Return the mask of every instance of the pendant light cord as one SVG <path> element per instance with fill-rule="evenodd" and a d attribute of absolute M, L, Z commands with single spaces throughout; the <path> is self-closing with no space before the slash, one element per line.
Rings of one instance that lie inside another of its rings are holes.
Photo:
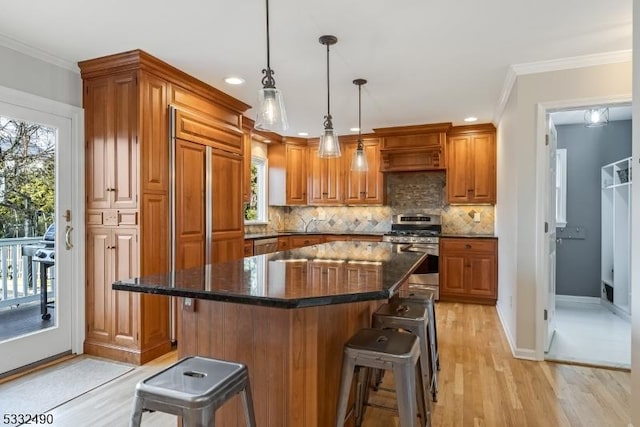
<path fill-rule="evenodd" d="M 266 0 L 266 30 L 267 52 L 267 68 L 262 70 L 264 76 L 262 82 L 264 88 L 275 88 L 275 81 L 273 77 L 274 72 L 270 67 L 270 37 L 269 14 L 269 2 L 270 1 Z"/>
<path fill-rule="evenodd" d="M 357 149 L 362 151 L 363 147 L 361 135 L 361 88 L 361 84 L 358 85 L 359 99 L 358 108 L 359 112 L 358 119 L 358 130 L 359 134 L 358 141 Z"/>
<path fill-rule="evenodd" d="M 327 97 L 327 118 L 330 124 L 331 119 L 330 108 L 330 76 L 329 72 L 330 68 L 329 63 L 330 59 L 329 50 L 329 44 L 327 44 Z"/>

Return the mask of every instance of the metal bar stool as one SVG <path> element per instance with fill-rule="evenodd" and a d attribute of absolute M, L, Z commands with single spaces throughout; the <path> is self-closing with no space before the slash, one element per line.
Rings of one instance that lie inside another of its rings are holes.
<path fill-rule="evenodd" d="M 419 293 L 411 292 L 406 296 L 401 297 L 397 300 L 399 304 L 410 303 L 416 303 L 424 305 L 427 310 L 428 318 L 429 322 L 428 327 L 428 331 L 430 347 L 430 357 L 433 375 L 435 376 L 433 383 L 435 388 L 436 396 L 438 389 L 438 372 L 440 369 L 440 364 L 437 334 L 437 326 L 435 312 L 435 304 L 434 293 L 429 291 L 422 291 Z"/>
<path fill-rule="evenodd" d="M 433 402 L 437 401 L 437 377 L 434 370 L 435 364 L 432 359 L 430 349 L 431 345 L 428 331 L 429 327 L 429 318 L 428 311 L 424 304 L 418 303 L 404 302 L 400 303 L 395 299 L 390 303 L 384 304 L 373 314 L 372 325 L 375 328 L 388 329 L 401 329 L 410 332 L 418 337 L 421 349 L 421 353 L 425 355 L 421 360 L 424 383 L 431 392 Z M 382 376 L 379 376 L 376 381 L 376 387 L 378 386 Z"/>
<path fill-rule="evenodd" d="M 343 427 L 347 413 L 347 405 L 355 370 L 359 379 L 356 390 L 355 413 L 355 427 L 361 426 L 364 411 L 365 389 L 368 385 L 362 378 L 369 378 L 369 368 L 388 370 L 393 370 L 396 387 L 397 404 L 401 427 L 414 427 L 416 418 L 419 414 L 421 418 L 421 426 L 430 426 L 430 411 L 429 400 L 425 399 L 420 360 L 420 346 L 415 335 L 392 330 L 384 330 L 368 328 L 358 331 L 345 345 L 344 350 L 341 381 L 335 427 Z M 366 368 L 363 376 L 361 369 Z"/>
<path fill-rule="evenodd" d="M 196 427 L 215 426 L 215 411 L 233 396 L 240 393 L 243 403 L 247 427 L 256 427 L 247 368 L 242 364 L 200 357 L 187 357 L 158 373 L 139 382 L 136 387 L 130 427 L 140 427 L 143 411 L 159 411 L 181 416 L 183 426 Z"/>

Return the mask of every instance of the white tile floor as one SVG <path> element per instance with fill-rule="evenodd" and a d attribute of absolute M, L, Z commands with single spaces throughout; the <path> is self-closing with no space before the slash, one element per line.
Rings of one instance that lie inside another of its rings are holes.
<path fill-rule="evenodd" d="M 546 355 L 546 360 L 554 360 L 584 363 L 602 366 L 621 368 L 630 368 L 631 360 L 631 333 L 630 322 L 615 314 L 607 308 L 598 304 L 567 302 L 556 302 L 556 331 L 549 351 Z"/>

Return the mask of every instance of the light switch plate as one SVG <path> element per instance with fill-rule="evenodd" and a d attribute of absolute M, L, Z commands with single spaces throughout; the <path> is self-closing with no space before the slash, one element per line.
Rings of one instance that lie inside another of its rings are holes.
<path fill-rule="evenodd" d="M 481 219 L 480 218 L 480 214 L 479 212 L 475 212 L 473 218 L 474 222 L 479 223 Z"/>

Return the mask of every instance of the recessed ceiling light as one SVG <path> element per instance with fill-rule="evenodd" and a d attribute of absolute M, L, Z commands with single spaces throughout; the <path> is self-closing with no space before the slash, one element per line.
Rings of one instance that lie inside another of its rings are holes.
<path fill-rule="evenodd" d="M 298 135 L 301 136 L 307 136 L 310 135 L 306 132 L 299 132 Z"/>
<path fill-rule="evenodd" d="M 270 143 L 272 141 L 270 139 L 266 139 L 262 142 L 266 143 Z"/>
<path fill-rule="evenodd" d="M 349 129 L 351 130 L 350 131 L 354 132 L 358 132 L 360 129 L 357 127 L 353 127 Z"/>
<path fill-rule="evenodd" d="M 466 118 L 463 120 L 466 122 L 474 122 L 478 120 L 477 117 L 471 116 Z"/>
<path fill-rule="evenodd" d="M 231 76 L 233 77 L 228 77 L 223 80 L 228 84 L 235 85 L 239 85 L 244 83 L 245 81 L 245 80 L 239 77 L 237 77 Z"/>

